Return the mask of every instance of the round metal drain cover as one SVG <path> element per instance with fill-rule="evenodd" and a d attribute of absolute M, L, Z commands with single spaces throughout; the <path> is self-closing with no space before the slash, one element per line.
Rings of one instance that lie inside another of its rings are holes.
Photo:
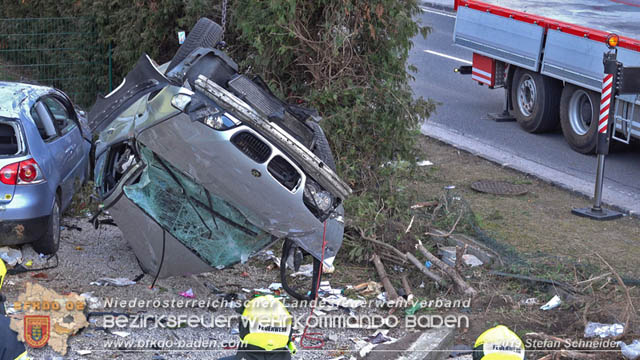
<path fill-rule="evenodd" d="M 475 182 L 471 184 L 471 188 L 475 190 L 480 192 L 498 195 L 522 195 L 527 193 L 528 191 L 527 187 L 523 185 L 514 184 L 503 181 L 484 180 L 480 180 Z"/>

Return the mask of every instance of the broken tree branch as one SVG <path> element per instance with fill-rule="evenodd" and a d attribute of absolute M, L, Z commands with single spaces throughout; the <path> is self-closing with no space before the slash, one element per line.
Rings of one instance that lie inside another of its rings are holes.
<path fill-rule="evenodd" d="M 627 306 L 625 310 L 625 319 L 623 333 L 613 339 L 618 340 L 625 336 L 628 331 L 631 314 L 636 312 L 633 303 L 630 293 L 629 289 L 624 282 L 618 273 L 600 254 L 596 253 L 596 256 L 609 268 L 616 278 L 619 284 L 624 290 L 626 295 L 627 301 Z"/>
<path fill-rule="evenodd" d="M 380 278 L 383 285 L 387 294 L 387 298 L 392 302 L 398 299 L 398 295 L 395 289 L 391 283 L 385 270 L 382 262 L 379 256 L 374 253 L 372 257 L 372 260 Z"/>
<path fill-rule="evenodd" d="M 443 234 L 439 234 L 427 232 L 424 234 L 434 237 L 447 237 L 451 236 L 458 224 L 461 219 L 462 215 L 462 213 L 460 213 L 457 219 L 449 232 Z"/>
<path fill-rule="evenodd" d="M 421 241 L 418 241 L 416 248 L 430 261 L 435 265 L 445 272 L 453 281 L 460 290 L 467 295 L 474 297 L 477 295 L 477 291 L 466 282 L 459 274 L 456 270 L 445 263 L 438 258 L 427 250 L 423 245 Z"/>
<path fill-rule="evenodd" d="M 446 287 L 447 285 L 446 281 L 443 279 L 438 275 L 429 270 L 412 254 L 408 252 L 406 254 L 406 258 L 412 263 L 424 274 L 430 278 L 435 281 L 440 285 Z"/>
<path fill-rule="evenodd" d="M 359 231 L 361 237 L 366 240 L 378 245 L 382 246 L 390 250 L 395 253 L 398 257 L 404 261 L 408 260 L 407 259 L 405 255 L 400 251 L 393 246 L 389 244 L 380 241 L 376 239 L 366 235 L 363 229 L 358 227 L 357 226 L 357 230 Z"/>
<path fill-rule="evenodd" d="M 411 303 L 413 299 L 413 292 L 411 287 L 408 281 L 407 276 L 406 274 L 402 274 L 401 277 L 402 284 L 405 291 L 407 297 L 407 301 Z"/>

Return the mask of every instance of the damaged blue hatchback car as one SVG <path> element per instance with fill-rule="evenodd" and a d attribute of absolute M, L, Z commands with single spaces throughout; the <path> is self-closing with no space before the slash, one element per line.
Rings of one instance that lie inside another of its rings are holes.
<path fill-rule="evenodd" d="M 315 111 L 285 103 L 272 94 L 262 80 L 239 74 L 236 63 L 216 47 L 222 32 L 218 25 L 207 19 L 200 19 L 170 63 L 159 66 L 144 54 L 118 88 L 96 102 L 89 115 L 90 128 L 98 135 L 95 153 L 95 184 L 104 205 L 134 250 L 143 270 L 162 277 L 197 273 L 220 269 L 246 260 L 279 239 L 286 239 L 283 254 L 283 270 L 290 255 L 309 254 L 313 257 L 316 279 L 322 263 L 331 264 L 342 243 L 344 223 L 342 202 L 352 191 L 335 173 L 335 163 L 325 135 L 317 122 L 321 119 Z"/>
<path fill-rule="evenodd" d="M 61 214 L 70 203 L 77 188 L 86 180 L 89 173 L 89 155 L 91 147 L 91 135 L 83 112 L 77 110 L 65 94 L 53 88 L 19 83 L 0 82 L 0 245 L 14 245 L 30 243 L 36 251 L 46 254 L 54 254 L 59 247 Z"/>

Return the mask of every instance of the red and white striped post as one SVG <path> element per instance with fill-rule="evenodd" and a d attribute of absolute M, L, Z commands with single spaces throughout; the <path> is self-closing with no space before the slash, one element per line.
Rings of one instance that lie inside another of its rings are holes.
<path fill-rule="evenodd" d="M 610 138 L 609 130 L 610 124 L 609 119 L 614 115 L 616 84 L 616 78 L 619 66 L 616 52 L 609 52 L 604 54 L 604 76 L 602 85 L 601 102 L 598 122 L 596 151 L 597 155 L 597 166 L 595 187 L 594 194 L 594 206 L 589 208 L 572 209 L 573 214 L 598 220 L 610 220 L 618 218 L 623 215 L 618 212 L 602 208 L 602 196 L 605 161 L 605 156 L 609 151 L 609 144 Z"/>

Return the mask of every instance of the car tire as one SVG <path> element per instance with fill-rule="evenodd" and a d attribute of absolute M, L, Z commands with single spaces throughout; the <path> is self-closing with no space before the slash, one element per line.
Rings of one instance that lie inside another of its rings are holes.
<path fill-rule="evenodd" d="M 314 134 L 314 147 L 312 150 L 316 156 L 317 156 L 327 165 L 334 171 L 336 171 L 336 167 L 335 160 L 332 153 L 329 143 L 323 130 L 317 122 L 313 121 L 308 121 L 307 123 L 312 130 Z"/>
<path fill-rule="evenodd" d="M 44 236 L 32 244 L 33 249 L 37 252 L 47 255 L 54 254 L 58 251 L 60 240 L 60 229 L 61 209 L 59 196 L 56 195 L 51 214 L 48 221 L 47 230 Z"/>
<path fill-rule="evenodd" d="M 565 139 L 571 148 L 579 153 L 588 154 L 594 153 L 596 149 L 599 114 L 600 94 L 596 92 L 582 88 L 572 84 L 567 84 L 563 90 L 560 102 L 560 121 L 563 134 Z"/>
<path fill-rule="evenodd" d="M 550 131 L 557 128 L 559 120 L 559 101 L 562 88 L 562 82 L 525 69 L 517 68 L 514 74 L 511 89 L 511 97 L 513 101 L 513 109 L 515 118 L 521 127 L 526 131 L 530 133 L 541 133 Z"/>
<path fill-rule="evenodd" d="M 207 18 L 200 18 L 191 30 L 186 38 L 184 43 L 181 45 L 171 61 L 166 71 L 167 73 L 185 59 L 194 50 L 201 47 L 210 48 L 214 48 L 222 38 L 223 30 L 220 25 Z"/>

